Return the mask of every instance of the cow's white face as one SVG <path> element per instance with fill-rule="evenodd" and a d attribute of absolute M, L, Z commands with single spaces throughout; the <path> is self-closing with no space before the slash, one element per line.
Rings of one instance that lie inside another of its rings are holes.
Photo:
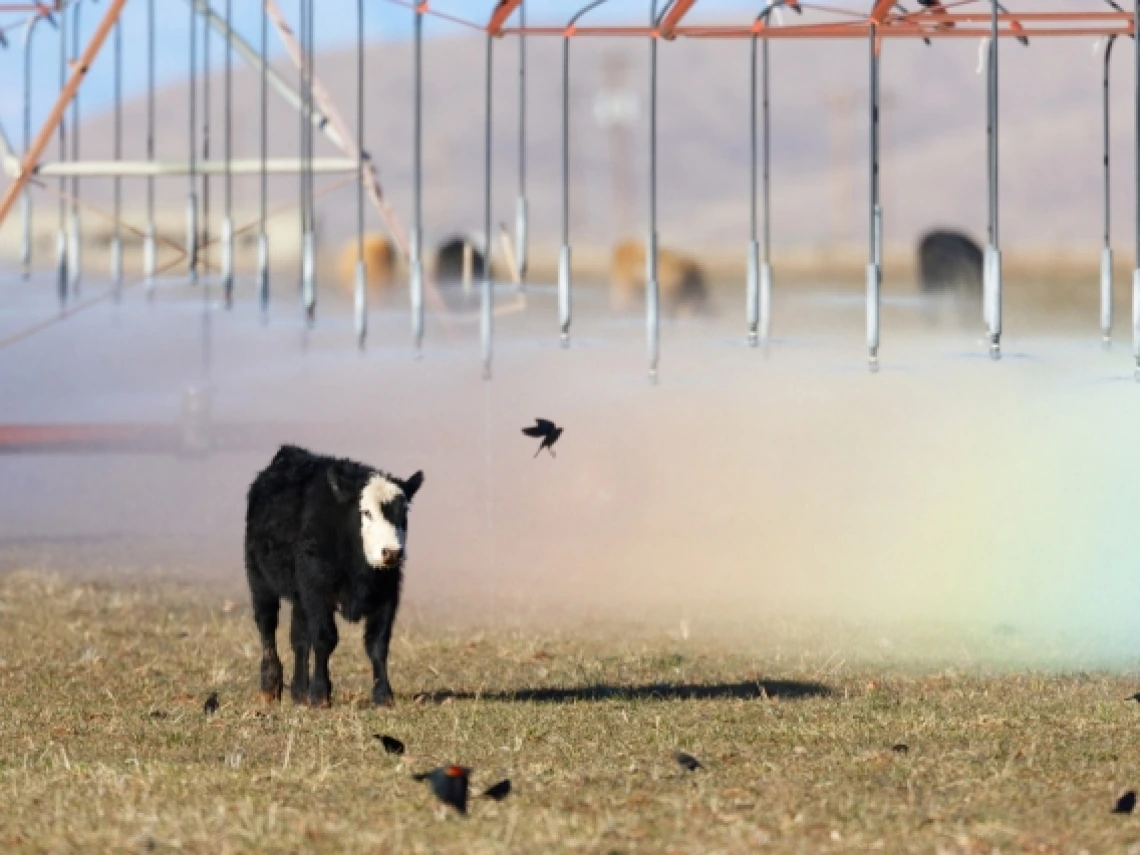
<path fill-rule="evenodd" d="M 366 560 L 373 567 L 379 569 L 398 567 L 403 562 L 406 543 L 408 499 L 401 487 L 382 475 L 376 474 L 371 477 L 360 494 L 359 501 L 362 546 Z"/>

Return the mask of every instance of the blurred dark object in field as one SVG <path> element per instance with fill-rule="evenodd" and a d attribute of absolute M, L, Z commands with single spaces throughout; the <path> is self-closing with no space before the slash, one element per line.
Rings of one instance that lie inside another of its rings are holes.
<path fill-rule="evenodd" d="M 1136 792 L 1130 790 L 1121 796 L 1117 801 L 1113 809 L 1113 813 L 1126 814 L 1132 814 L 1136 803 Z"/>
<path fill-rule="evenodd" d="M 508 778 L 497 783 L 486 789 L 482 795 L 495 801 L 501 801 L 507 797 L 511 791 L 511 782 Z"/>
<path fill-rule="evenodd" d="M 939 304 L 948 298 L 955 303 L 962 324 L 980 323 L 980 303 L 983 285 L 984 255 L 982 249 L 969 237 L 959 232 L 944 230 L 933 230 L 922 236 L 918 248 L 919 285 L 921 292 L 929 298 L 926 313 L 931 324 L 937 320 Z"/>
<path fill-rule="evenodd" d="M 701 763 L 694 757 L 684 752 L 679 751 L 675 753 L 675 760 L 684 768 L 689 771 L 694 771 L 700 768 L 703 768 Z"/>
<path fill-rule="evenodd" d="M 387 754 L 402 755 L 405 753 L 405 746 L 403 742 L 390 736 L 377 734 L 375 736 L 382 744 Z"/>
<path fill-rule="evenodd" d="M 428 772 L 415 775 L 414 780 L 419 781 L 427 781 L 436 797 L 442 802 L 453 807 L 462 814 L 466 814 L 466 808 L 468 791 L 469 769 L 464 767 L 452 765 L 434 769 Z"/>

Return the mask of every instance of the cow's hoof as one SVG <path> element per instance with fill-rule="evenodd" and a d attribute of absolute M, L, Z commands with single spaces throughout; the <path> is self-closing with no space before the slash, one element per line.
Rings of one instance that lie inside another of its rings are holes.
<path fill-rule="evenodd" d="M 291 698 L 294 704 L 301 705 L 308 703 L 309 699 L 307 687 L 291 687 Z"/>
<path fill-rule="evenodd" d="M 267 704 L 272 704 L 280 701 L 281 697 L 281 693 L 262 690 L 260 693 L 260 697 L 263 702 Z"/>
<path fill-rule="evenodd" d="M 308 699 L 310 706 L 314 708 L 327 708 L 331 707 L 332 690 L 330 685 L 322 687 L 310 687 Z"/>
<path fill-rule="evenodd" d="M 283 690 L 283 673 L 280 661 L 272 652 L 267 652 L 261 661 L 260 687 L 263 697 L 279 700 Z"/>
<path fill-rule="evenodd" d="M 372 702 L 374 707 L 392 708 L 395 706 L 394 697 L 390 694 L 383 696 L 374 696 Z"/>

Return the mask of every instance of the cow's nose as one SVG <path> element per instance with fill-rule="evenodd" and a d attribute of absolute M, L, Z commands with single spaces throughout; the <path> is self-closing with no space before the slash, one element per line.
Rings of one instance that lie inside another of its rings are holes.
<path fill-rule="evenodd" d="M 381 556 L 383 563 L 390 564 L 398 562 L 402 555 L 402 549 L 398 548 L 383 548 L 381 551 Z"/>

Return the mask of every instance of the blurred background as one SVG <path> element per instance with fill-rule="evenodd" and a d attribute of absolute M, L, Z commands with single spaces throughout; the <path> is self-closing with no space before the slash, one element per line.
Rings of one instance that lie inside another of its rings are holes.
<path fill-rule="evenodd" d="M 243 602 L 241 552 L 245 487 L 282 441 L 364 460 L 403 477 L 423 468 L 427 479 L 412 518 L 409 608 L 482 620 L 544 622 L 563 614 L 660 623 L 681 633 L 731 633 L 753 644 L 756 630 L 802 619 L 824 629 L 856 626 L 874 650 L 918 655 L 931 627 L 949 627 L 935 653 L 969 663 L 998 646 L 1044 664 L 1134 666 L 1138 652 L 1137 416 L 1124 321 L 1112 349 L 1102 350 L 1097 315 L 1101 215 L 1101 80 L 1104 45 L 1092 37 L 1001 42 L 1002 231 L 1007 282 L 1006 355 L 998 365 L 986 358 L 979 313 L 934 312 L 917 288 L 916 241 L 931 228 L 955 228 L 985 243 L 985 81 L 975 40 L 887 41 L 883 53 L 882 185 L 886 250 L 882 374 L 866 373 L 862 287 L 866 259 L 867 57 L 863 41 L 772 43 L 774 338 L 767 351 L 745 346 L 744 284 L 748 218 L 748 42 L 677 40 L 660 48 L 660 233 L 663 246 L 699 269 L 708 293 L 692 313 L 665 308 L 660 384 L 645 382 L 644 314 L 637 301 L 614 301 L 614 246 L 646 230 L 646 41 L 580 38 L 572 46 L 570 235 L 574 250 L 574 326 L 569 350 L 559 348 L 554 277 L 560 232 L 560 39 L 528 38 L 527 165 L 532 263 L 525 292 L 513 285 L 496 242 L 495 379 L 480 379 L 476 304 L 453 286 L 443 307 L 429 307 L 424 351 L 411 347 L 406 266 L 391 257 L 373 283 L 367 349 L 355 347 L 345 257 L 355 260 L 355 188 L 344 184 L 317 197 L 318 300 L 315 326 L 306 326 L 298 297 L 297 176 L 270 179 L 272 281 L 269 313 L 259 318 L 253 283 L 255 243 L 240 239 L 235 304 L 226 311 L 213 276 L 191 286 L 176 266 L 149 298 L 140 285 L 141 239 L 125 232 L 125 291 L 60 321 L 54 281 L 56 197 L 34 188 L 32 276 L 20 276 L 18 213 L 0 231 L 0 568 L 200 584 Z M 456 235 L 482 240 L 484 42 L 479 32 L 432 17 L 425 28 L 424 253 L 434 271 L 436 247 Z M 411 220 L 411 9 L 367 3 L 366 142 L 388 200 L 406 228 Z M 1132 42 L 1117 44 L 1111 100 L 1118 318 L 1125 318 L 1134 222 Z M 158 0 L 158 157 L 185 158 L 188 144 L 188 4 Z M 518 42 L 508 37 L 495 45 L 493 222 L 513 226 L 518 183 Z M 321 0 L 315 22 L 316 75 L 351 125 L 355 120 L 355 5 Z M 146 3 L 134 0 L 123 17 L 125 158 L 145 156 Z M 112 156 L 112 54 L 104 49 L 81 92 L 81 157 Z M 234 156 L 258 156 L 259 76 L 234 58 Z M 58 88 L 58 33 L 40 24 L 31 55 L 33 129 L 43 120 Z M 0 121 L 14 148 L 23 149 L 20 29 L 0 56 Z M 108 295 L 110 220 L 84 209 L 84 295 Z M 157 181 L 158 227 L 173 244 L 184 242 L 185 178 Z M 271 91 L 269 147 L 274 157 L 298 154 L 298 115 Z M 518 431 L 541 415 L 566 426 L 556 459 L 540 456 Z M 756 4 L 702 0 L 686 23 L 750 22 Z M 222 40 L 211 34 L 210 125 L 220 150 Z M 258 178 L 234 179 L 236 221 L 257 220 Z M 528 3 L 528 24 L 563 25 L 579 3 Z M 642 21 L 642 4 L 614 0 L 589 15 L 590 23 Z M 43 426 L 114 427 L 100 439 L 46 441 Z M 434 0 L 431 9 L 484 23 L 491 3 Z M 123 180 L 124 220 L 144 223 L 144 181 Z M 83 178 L 81 200 L 105 211 L 113 193 L 110 179 Z M 258 4 L 234 3 L 237 32 L 258 44 Z M 273 67 L 294 84 L 298 74 L 270 30 Z M 83 3 L 82 32 L 87 36 L 105 7 Z M 1013 10 L 1060 8 L 1061 3 L 1009 1 Z M 366 208 L 368 233 L 386 234 L 374 209 Z M 220 209 L 221 179 L 211 180 L 215 221 Z M 318 134 L 317 155 L 338 154 Z M 199 56 L 199 110 L 206 80 Z"/>
<path fill-rule="evenodd" d="M 1088 38 L 1036 38 L 1029 47 L 1004 39 L 1000 50 L 1002 239 L 1008 273 L 1049 291 L 1095 293 L 1101 225 L 1101 93 L 1104 41 Z M 868 61 L 863 40 L 773 41 L 771 59 L 773 258 L 784 281 L 845 278 L 862 282 L 867 230 Z M 913 280 L 915 241 L 928 228 L 954 227 L 985 243 L 985 80 L 975 39 L 941 39 L 928 46 L 917 40 L 887 40 L 882 65 L 882 170 L 886 287 Z M 681 39 L 664 44 L 660 54 L 660 235 L 663 246 L 700 259 L 712 281 L 740 281 L 748 235 L 748 41 Z M 646 219 L 647 45 L 644 39 L 587 38 L 572 43 L 570 98 L 571 176 L 570 220 L 576 274 L 605 281 L 614 243 L 627 238 L 643 239 Z M 424 185 L 426 257 L 446 238 L 482 229 L 483 39 L 476 31 L 434 16 L 425 19 Z M 383 189 L 406 224 L 411 212 L 412 11 L 383 1 L 366 5 L 366 145 L 379 169 Z M 527 148 L 534 276 L 553 279 L 560 221 L 561 38 L 532 36 L 528 41 Z M 158 158 L 185 158 L 188 132 L 188 4 L 159 3 L 156 64 Z M 1131 269 L 1133 206 L 1133 60 L 1130 43 L 1117 45 L 1111 70 L 1114 168 L 1113 231 L 1120 270 Z M 518 44 L 510 37 L 496 43 L 494 114 L 494 221 L 513 224 L 518 154 Z M 350 124 L 355 124 L 355 4 L 326 0 L 315 20 L 316 74 Z M 123 15 L 125 158 L 145 156 L 146 3 L 131 2 Z M 111 157 L 112 57 L 108 48 L 95 61 L 81 94 L 81 155 L 90 159 Z M 234 157 L 256 157 L 259 150 L 259 74 L 234 58 Z M 338 249 L 355 231 L 354 190 L 345 186 L 316 200 L 321 260 L 333 271 Z M 16 29 L 1 56 L 0 120 L 16 148 L 21 148 L 23 32 Z M 38 128 L 58 90 L 58 36 L 40 24 L 31 51 L 33 127 Z M 270 156 L 298 153 L 297 113 L 270 91 Z M 761 3 L 702 0 L 684 23 L 750 23 Z M 171 178 L 158 183 L 160 227 L 182 241 L 186 184 Z M 211 123 L 214 152 L 221 152 L 223 40 L 212 32 Z M 612 0 L 584 16 L 582 24 L 643 23 L 644 5 Z M 51 267 L 54 219 L 49 196 L 35 198 L 38 261 Z M 561 26 L 585 3 L 554 1 L 528 4 L 528 24 Z M 297 252 L 298 230 L 283 214 L 271 222 L 275 262 L 286 267 Z M 234 3 L 235 30 L 257 47 L 261 36 L 258 4 Z M 235 179 L 237 220 L 257 217 L 258 178 Z M 489 12 L 470 0 L 439 0 L 431 9 L 484 24 Z M 296 179 L 283 175 L 270 181 L 271 208 L 296 201 Z M 124 183 L 124 216 L 138 222 L 144 199 L 143 180 Z M 275 69 L 296 86 L 297 73 L 272 28 L 269 43 Z M 108 207 L 111 180 L 87 179 L 81 184 L 84 201 Z M 9 259 L 18 251 L 19 229 L 13 219 L 0 230 L 0 249 Z M 89 222 L 84 234 L 93 254 L 107 245 L 106 222 Z M 1072 8 L 1060 0 L 1010 4 L 1013 11 Z M 83 3 L 80 30 L 89 35 L 101 13 Z M 318 134 L 317 156 L 339 154 Z M 203 65 L 198 56 L 198 110 L 202 111 Z M 296 20 L 298 4 L 284 0 L 281 12 Z M 141 264 L 137 247 L 124 262 Z M 836 18 L 811 12 L 802 20 Z"/>

